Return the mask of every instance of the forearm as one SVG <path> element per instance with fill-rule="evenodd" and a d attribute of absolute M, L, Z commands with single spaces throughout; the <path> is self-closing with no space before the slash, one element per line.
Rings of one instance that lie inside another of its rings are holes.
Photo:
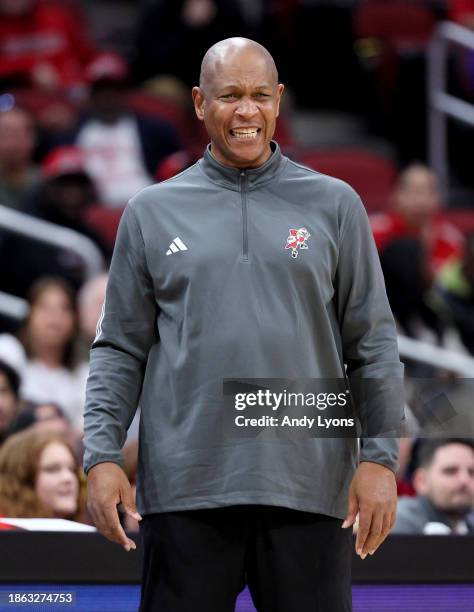
<path fill-rule="evenodd" d="M 126 439 L 127 430 L 131 423 L 136 411 L 141 390 L 143 375 L 143 367 L 135 357 L 115 348 L 109 346 L 105 347 L 101 346 L 93 349 L 91 353 L 91 362 L 86 394 L 86 406 L 84 420 L 84 469 L 86 473 L 94 464 L 109 461 L 123 465 L 121 450 Z"/>

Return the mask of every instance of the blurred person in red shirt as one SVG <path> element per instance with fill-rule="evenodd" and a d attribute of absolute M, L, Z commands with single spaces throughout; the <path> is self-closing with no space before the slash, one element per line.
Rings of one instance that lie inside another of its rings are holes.
<path fill-rule="evenodd" d="M 438 215 L 441 207 L 441 196 L 438 178 L 430 168 L 422 164 L 415 163 L 410 165 L 400 173 L 391 198 L 391 210 L 387 213 L 371 215 L 371 223 L 377 247 L 380 253 L 394 240 L 398 238 L 411 237 L 415 238 L 423 243 L 425 250 L 427 273 L 430 278 L 451 258 L 459 259 L 462 255 L 464 250 L 464 238 L 457 228 L 447 222 L 440 220 Z"/>
<path fill-rule="evenodd" d="M 86 30 L 84 23 L 77 19 L 77 14 L 67 7 L 41 0 L 0 0 L 0 80 L 11 85 L 25 85 L 42 88 L 50 91 L 73 88 L 83 83 L 83 68 L 93 55 L 93 47 Z"/>
<path fill-rule="evenodd" d="M 464 239 L 461 233 L 452 225 L 440 219 L 438 215 L 441 204 L 441 196 L 437 177 L 431 169 L 421 164 L 411 164 L 400 174 L 391 199 L 391 208 L 389 212 L 371 216 L 371 224 L 384 273 L 387 292 L 393 313 L 404 332 L 411 336 L 417 336 L 417 322 L 421 322 L 441 337 L 440 321 L 428 302 L 427 295 L 441 266 L 448 261 L 461 258 L 464 250 Z"/>
<path fill-rule="evenodd" d="M 33 162 L 33 152 L 35 144 L 35 130 L 32 118 L 27 112 L 19 108 L 14 108 L 0 113 L 0 205 L 21 209 L 28 194 L 39 182 L 39 170 Z"/>

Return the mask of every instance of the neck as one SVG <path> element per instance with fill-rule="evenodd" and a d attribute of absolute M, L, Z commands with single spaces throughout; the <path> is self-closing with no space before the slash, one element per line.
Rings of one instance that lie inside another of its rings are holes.
<path fill-rule="evenodd" d="M 49 347 L 40 347 L 36 350 L 35 354 L 35 358 L 43 363 L 49 367 L 55 368 L 62 366 L 62 362 L 63 352 L 61 348 L 48 346 Z"/>
<path fill-rule="evenodd" d="M 225 158 L 221 156 L 217 149 L 211 141 L 210 151 L 215 160 L 224 166 L 241 170 L 246 169 L 254 169 L 259 167 L 266 163 L 272 154 L 272 149 L 269 143 L 264 155 L 256 161 L 252 162 L 242 163 L 238 163 L 232 164 Z"/>

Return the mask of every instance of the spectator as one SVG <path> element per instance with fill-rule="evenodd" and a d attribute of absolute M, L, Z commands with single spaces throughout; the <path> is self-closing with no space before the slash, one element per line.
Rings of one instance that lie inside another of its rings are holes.
<path fill-rule="evenodd" d="M 0 360 L 0 446 L 9 434 L 11 426 L 19 409 L 19 394 L 20 378 L 16 371 L 9 365 Z"/>
<path fill-rule="evenodd" d="M 417 495 L 409 498 L 401 498 L 398 505 L 397 518 L 393 533 L 446 534 L 450 533 L 465 534 L 474 532 L 474 441 L 470 439 L 440 439 L 424 442 L 419 452 L 419 466 L 415 471 L 413 477 L 413 485 Z"/>
<path fill-rule="evenodd" d="M 86 171 L 81 151 L 75 147 L 61 147 L 48 155 L 42 164 L 43 182 L 31 194 L 25 205 L 25 211 L 44 220 L 73 230 L 85 236 L 93 241 L 107 260 L 110 255 L 110 248 L 100 235 L 84 221 L 86 212 L 95 200 L 95 190 L 92 182 Z M 84 280 L 85 272 L 84 262 L 79 253 L 42 242 L 38 243 L 29 238 L 10 233 L 4 234 L 0 246 L 0 255 L 2 262 L 0 286 L 3 291 L 22 297 L 26 296 L 31 285 L 43 276 L 61 276 L 78 289 Z"/>
<path fill-rule="evenodd" d="M 82 472 L 74 455 L 73 447 L 58 433 L 29 430 L 11 436 L 0 450 L 0 515 L 12 518 L 61 518 L 85 522 L 85 486 Z"/>
<path fill-rule="evenodd" d="M 200 59 L 208 47 L 218 40 L 238 34 L 242 34 L 245 30 L 244 16 L 240 3 L 230 0 L 164 0 L 157 2 L 149 2 L 143 10 L 136 38 L 136 56 L 134 64 L 135 77 L 141 82 L 157 75 L 175 75 L 189 86 L 196 85 L 195 80 L 200 70 Z"/>
<path fill-rule="evenodd" d="M 101 202 L 110 207 L 123 207 L 137 191 L 153 182 L 152 178 L 160 160 L 170 154 L 180 149 L 177 135 L 173 127 L 166 121 L 130 111 L 127 106 L 128 66 L 117 54 L 105 53 L 100 55 L 87 67 L 86 74 L 91 86 L 91 112 L 81 120 L 73 137 L 75 143 L 84 151 L 86 168 L 96 184 Z"/>
<path fill-rule="evenodd" d="M 467 239 L 465 255 L 462 261 L 455 260 L 446 264 L 441 270 L 437 278 L 435 289 L 435 294 L 439 297 L 441 302 L 440 306 L 447 320 L 458 330 L 461 340 L 468 351 L 474 355 L 474 233 Z"/>
<path fill-rule="evenodd" d="M 77 13 L 64 6 L 42 0 L 0 0 L 0 80 L 6 85 L 27 85 L 49 90 L 73 89 L 83 83 L 83 66 L 91 58 L 93 51 L 83 20 L 77 18 Z"/>
<path fill-rule="evenodd" d="M 29 297 L 30 311 L 19 334 L 27 359 L 22 375 L 21 395 L 26 400 L 38 403 L 56 402 L 71 420 L 75 427 L 82 429 L 82 417 L 87 369 L 87 365 L 84 361 L 78 363 L 75 352 L 78 325 L 75 298 L 72 288 L 62 279 L 44 278 L 33 286 Z"/>
<path fill-rule="evenodd" d="M 27 112 L 17 108 L 0 113 L 0 205 L 21 209 L 28 192 L 39 182 L 39 171 L 33 163 L 32 158 L 35 141 L 34 126 L 31 118 Z"/>
<path fill-rule="evenodd" d="M 32 427 L 39 431 L 52 431 L 65 435 L 70 433 L 70 424 L 63 410 L 56 404 L 51 402 L 42 404 L 34 404 L 30 403 L 20 411 L 11 426 L 11 433 L 17 433 Z"/>
<path fill-rule="evenodd" d="M 100 249 L 107 259 L 110 255 L 109 248 L 98 234 L 84 222 L 85 211 L 92 205 L 96 203 L 96 195 L 94 185 L 86 170 L 86 163 L 81 150 L 77 147 L 64 146 L 59 147 L 48 154 L 42 165 L 43 183 L 31 203 L 28 212 L 45 220 L 71 229 L 91 239 Z"/>
<path fill-rule="evenodd" d="M 386 213 L 371 216 L 371 222 L 384 273 L 388 297 L 394 314 L 405 333 L 412 336 L 416 336 L 416 319 L 420 320 L 439 335 L 441 334 L 440 323 L 426 299 L 427 291 L 431 288 L 436 274 L 444 263 L 462 256 L 464 245 L 464 239 L 458 230 L 450 224 L 439 220 L 437 214 L 440 208 L 441 197 L 437 177 L 431 169 L 421 164 L 411 164 L 400 174 L 392 196 L 392 210 Z"/>

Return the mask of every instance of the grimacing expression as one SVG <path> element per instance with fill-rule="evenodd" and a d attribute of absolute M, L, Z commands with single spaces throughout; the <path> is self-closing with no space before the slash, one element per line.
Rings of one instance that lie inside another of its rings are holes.
<path fill-rule="evenodd" d="M 68 448 L 60 442 L 52 442 L 43 449 L 39 458 L 35 487 L 36 494 L 45 507 L 52 511 L 54 517 L 61 518 L 67 518 L 72 516 L 78 511 L 79 483 L 77 475 L 75 460 Z"/>
<path fill-rule="evenodd" d="M 275 72 L 267 58 L 254 49 L 245 48 L 229 52 L 222 61 L 216 61 L 212 72 L 203 88 L 197 87 L 193 88 L 193 96 L 197 117 L 204 121 L 211 140 L 211 150 L 215 158 L 224 165 L 243 168 L 259 167 L 271 156 L 270 141 L 273 136 L 279 111 L 279 105 L 284 86 L 276 82 Z"/>
<path fill-rule="evenodd" d="M 448 514 L 457 514 L 461 515 L 468 512 L 473 507 L 474 501 L 474 453 L 467 445 L 451 443 L 437 449 L 430 465 L 425 468 L 420 468 L 419 473 L 415 481 L 415 486 L 417 493 L 427 496 L 435 506 Z"/>

